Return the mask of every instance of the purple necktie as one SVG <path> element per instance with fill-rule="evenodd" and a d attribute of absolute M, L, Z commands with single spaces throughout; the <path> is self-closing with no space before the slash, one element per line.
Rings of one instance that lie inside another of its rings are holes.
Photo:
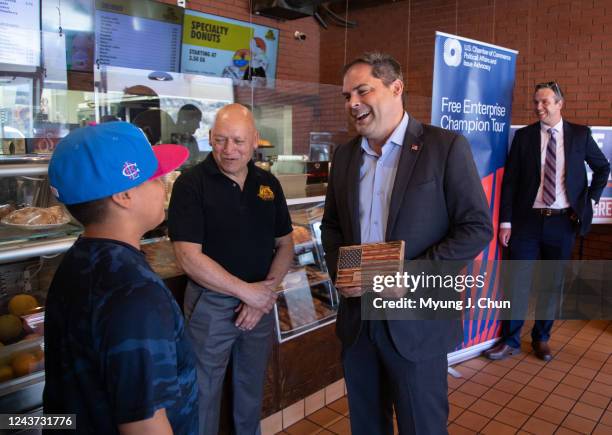
<path fill-rule="evenodd" d="M 547 145 L 546 151 L 543 186 L 543 202 L 547 205 L 551 205 L 555 202 L 556 196 L 556 144 L 557 144 L 555 136 L 556 131 L 551 127 L 548 131 L 550 138 Z"/>

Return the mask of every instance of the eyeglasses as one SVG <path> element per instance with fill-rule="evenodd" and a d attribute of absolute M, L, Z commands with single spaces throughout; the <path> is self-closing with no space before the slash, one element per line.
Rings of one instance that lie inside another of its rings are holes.
<path fill-rule="evenodd" d="M 547 88 L 552 90 L 558 97 L 563 98 L 563 94 L 557 82 L 555 81 L 551 81 L 549 82 L 545 82 L 537 84 L 536 84 L 535 89 L 536 93 L 539 89 Z"/>

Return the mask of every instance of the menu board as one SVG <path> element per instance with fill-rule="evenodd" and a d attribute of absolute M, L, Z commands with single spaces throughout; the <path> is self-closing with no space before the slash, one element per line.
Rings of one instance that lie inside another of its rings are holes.
<path fill-rule="evenodd" d="M 176 6 L 145 0 L 96 0 L 95 23 L 95 53 L 96 61 L 101 65 L 107 65 L 150 70 L 171 71 L 178 72 L 179 68 L 182 21 L 183 17 L 183 9 Z"/>
<path fill-rule="evenodd" d="M 39 66 L 40 62 L 40 0 L 6 0 L 0 2 L 0 63 L 20 65 L 35 67 Z"/>
<path fill-rule="evenodd" d="M 192 73 L 231 78 L 235 81 L 252 80 L 258 85 L 272 87 L 275 79 L 277 59 L 279 31 L 273 28 L 189 10 L 185 14 L 183 29 L 183 42 L 181 54 L 181 72 Z"/>

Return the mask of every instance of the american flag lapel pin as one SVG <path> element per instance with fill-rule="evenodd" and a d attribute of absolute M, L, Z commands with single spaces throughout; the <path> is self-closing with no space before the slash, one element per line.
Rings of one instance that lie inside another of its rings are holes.
<path fill-rule="evenodd" d="M 412 144 L 411 147 L 411 151 L 416 151 L 414 152 L 418 151 L 419 147 L 419 145 L 417 144 Z"/>

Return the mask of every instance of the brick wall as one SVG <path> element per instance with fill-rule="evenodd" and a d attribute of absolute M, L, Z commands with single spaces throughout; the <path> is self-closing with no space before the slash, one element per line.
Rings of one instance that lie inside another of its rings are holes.
<path fill-rule="evenodd" d="M 442 31 L 518 50 L 512 119 L 512 124 L 525 124 L 534 122 L 531 100 L 534 83 L 557 80 L 566 94 L 564 117 L 578 123 L 608 126 L 612 125 L 612 24 L 612 0 L 405 0 L 375 7 L 348 11 L 348 18 L 359 23 L 355 29 L 347 29 L 334 27 L 321 31 L 321 51 L 320 82 L 341 85 L 340 72 L 346 58 L 351 59 L 367 50 L 383 50 L 395 56 L 404 66 L 408 108 L 411 114 L 422 121 L 429 122 L 431 105 L 434 41 L 435 31 Z M 584 257 L 591 259 L 612 259 L 612 225 L 594 225 L 584 244 Z M 324 108 L 326 127 L 340 135 L 350 135 L 345 125 L 341 98 L 339 94 L 322 96 L 330 104 Z"/>
<path fill-rule="evenodd" d="M 358 28 L 347 30 L 347 40 L 343 28 L 332 27 L 321 33 L 321 50 L 327 54 L 321 58 L 320 79 L 322 83 L 341 84 L 340 70 L 344 62 L 345 49 L 349 60 L 366 50 L 385 50 L 401 61 L 405 69 L 409 108 L 420 119 L 429 120 L 432 86 L 434 35 L 436 30 L 451 33 L 518 50 L 517 68 L 513 107 L 513 124 L 533 123 L 531 100 L 533 85 L 541 81 L 558 80 L 567 95 L 564 116 L 576 122 L 594 125 L 612 125 L 612 34 L 609 30 L 612 25 L 612 2 L 604 0 L 405 0 L 372 8 L 348 11 L 348 19 L 358 22 Z"/>

